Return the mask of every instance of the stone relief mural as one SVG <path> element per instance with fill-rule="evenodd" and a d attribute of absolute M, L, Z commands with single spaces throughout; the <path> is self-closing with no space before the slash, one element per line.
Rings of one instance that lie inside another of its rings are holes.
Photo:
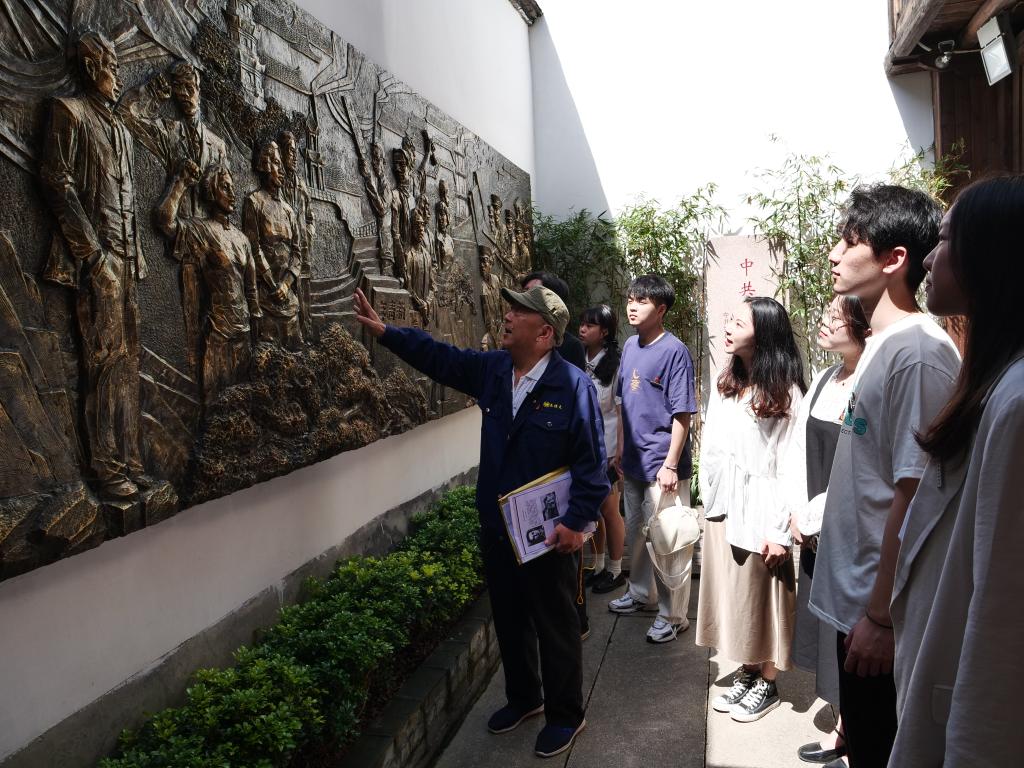
<path fill-rule="evenodd" d="M 401 431 L 467 406 L 466 398 L 427 381 L 365 338 L 352 313 L 352 292 L 360 286 L 383 317 L 394 323 L 416 325 L 453 344 L 494 349 L 500 337 L 500 288 L 531 268 L 530 178 L 467 129 L 427 102 L 288 0 L 0 0 L 0 486 L 0 580 L 166 519 L 180 510 Z"/>

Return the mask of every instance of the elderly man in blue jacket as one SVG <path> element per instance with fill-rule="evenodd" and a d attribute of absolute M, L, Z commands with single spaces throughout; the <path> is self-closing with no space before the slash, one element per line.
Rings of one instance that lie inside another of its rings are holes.
<path fill-rule="evenodd" d="M 502 288 L 502 296 L 511 305 L 504 318 L 501 351 L 485 352 L 457 348 L 437 341 L 419 329 L 385 326 L 360 290 L 356 292 L 356 317 L 380 343 L 411 365 L 437 381 L 475 398 L 482 412 L 480 461 L 476 500 L 481 522 L 481 547 L 505 676 L 507 704 L 492 715 L 487 726 L 492 733 L 510 732 L 528 717 L 545 713 L 546 724 L 537 737 L 535 753 L 546 758 L 567 750 L 585 725 L 582 689 L 582 655 L 580 621 L 574 605 L 581 585 L 573 553 L 582 547 L 584 526 L 600 517 L 599 507 L 609 492 L 602 435 L 603 425 L 595 388 L 587 375 L 564 361 L 555 349 L 562 340 L 569 317 L 567 307 L 555 293 L 541 286 L 519 293 Z M 555 551 L 519 566 L 497 505 L 499 497 L 554 470 L 569 466 L 572 476 L 569 510 L 560 518 L 549 540 Z"/>

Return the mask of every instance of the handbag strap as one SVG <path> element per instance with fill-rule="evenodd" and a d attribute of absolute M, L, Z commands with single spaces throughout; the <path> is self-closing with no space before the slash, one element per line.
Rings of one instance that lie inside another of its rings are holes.
<path fill-rule="evenodd" d="M 660 489 L 660 485 L 655 483 L 659 496 L 657 504 L 655 506 L 654 516 L 656 516 L 665 509 L 677 505 L 682 506 L 678 493 L 678 489 L 675 493 L 666 493 Z"/>
<path fill-rule="evenodd" d="M 692 574 L 692 561 L 694 546 L 692 544 L 688 547 L 677 551 L 680 553 L 689 550 L 688 561 L 686 566 L 682 572 L 677 574 L 668 574 L 661 566 L 658 556 L 651 543 L 648 540 L 644 545 L 646 546 L 650 563 L 661 582 L 671 589 L 677 588 L 690 579 Z"/>

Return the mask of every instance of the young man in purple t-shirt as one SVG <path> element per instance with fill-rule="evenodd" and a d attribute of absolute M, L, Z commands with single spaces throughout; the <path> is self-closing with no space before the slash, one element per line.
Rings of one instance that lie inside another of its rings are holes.
<path fill-rule="evenodd" d="M 646 637 L 650 643 L 667 643 L 690 626 L 686 616 L 689 601 L 692 548 L 672 565 L 679 577 L 667 585 L 656 573 L 640 528 L 654 515 L 663 494 L 675 496 L 679 488 L 685 489 L 691 470 L 689 431 L 691 415 L 697 411 L 693 364 L 688 348 L 664 327 L 664 316 L 676 299 L 671 285 L 658 275 L 647 275 L 636 278 L 629 287 L 627 306 L 628 323 L 638 332 L 624 343 L 616 391 L 621 405 L 619 455 L 614 458 L 623 477 L 627 535 L 631 553 L 630 581 L 625 594 L 609 603 L 609 610 L 622 615 L 656 608 L 649 604 L 656 588 L 658 614 Z"/>

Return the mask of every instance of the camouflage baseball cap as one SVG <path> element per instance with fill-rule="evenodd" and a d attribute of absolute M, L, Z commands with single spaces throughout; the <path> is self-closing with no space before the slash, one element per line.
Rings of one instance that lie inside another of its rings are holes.
<path fill-rule="evenodd" d="M 536 286 L 523 292 L 516 292 L 506 288 L 501 288 L 501 296 L 510 303 L 518 305 L 541 315 L 545 322 L 554 328 L 556 347 L 562 343 L 565 330 L 569 320 L 569 313 L 566 306 L 559 296 L 552 291 L 541 286 Z"/>

